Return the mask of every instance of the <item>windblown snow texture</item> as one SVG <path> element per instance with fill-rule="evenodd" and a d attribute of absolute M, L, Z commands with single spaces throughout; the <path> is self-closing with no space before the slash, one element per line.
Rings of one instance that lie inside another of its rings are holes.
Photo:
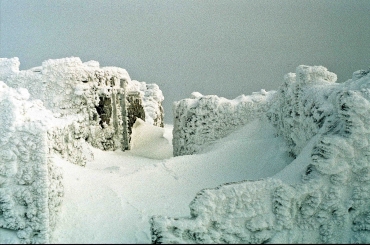
<path fill-rule="evenodd" d="M 204 96 L 197 92 L 192 93 L 192 97 L 188 99 L 184 99 L 175 103 L 173 108 L 174 112 L 173 147 L 174 156 L 188 155 L 198 153 L 206 146 L 217 140 L 226 136 L 237 128 L 250 122 L 264 114 L 268 107 L 271 98 L 275 91 L 266 92 L 263 88 L 260 92 L 256 92 L 249 96 L 241 95 L 233 100 L 229 100 L 215 95 L 210 95 Z"/>
<path fill-rule="evenodd" d="M 270 121 L 276 127 L 277 133 L 286 139 L 290 152 L 303 167 L 303 171 L 290 170 L 291 174 L 301 175 L 301 180 L 293 184 L 287 183 L 278 174 L 269 178 L 256 181 L 246 181 L 222 185 L 215 189 L 206 189 L 198 193 L 190 205 L 190 218 L 174 218 L 153 216 L 151 221 L 152 243 L 329 243 L 370 243 L 370 209 L 368 204 L 370 200 L 370 147 L 369 143 L 370 133 L 370 71 L 361 70 L 354 73 L 352 79 L 341 84 L 335 83 L 336 75 L 319 66 L 298 66 L 295 73 L 288 74 L 271 102 L 271 106 L 266 114 Z M 292 164 L 285 167 L 290 168 Z"/>

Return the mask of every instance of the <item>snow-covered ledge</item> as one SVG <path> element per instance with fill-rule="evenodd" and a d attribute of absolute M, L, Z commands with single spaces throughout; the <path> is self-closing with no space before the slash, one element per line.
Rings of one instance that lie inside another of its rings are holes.
<path fill-rule="evenodd" d="M 205 147 L 215 141 L 226 136 L 237 128 L 246 124 L 263 115 L 269 106 L 269 102 L 276 91 L 272 91 L 266 92 L 263 88 L 260 92 L 256 92 L 248 96 L 242 95 L 232 100 L 214 95 L 203 95 L 197 92 L 193 92 L 191 98 L 181 100 L 174 103 L 173 107 L 174 115 L 173 141 L 173 148 L 174 156 L 188 155 L 199 152 Z"/>
<path fill-rule="evenodd" d="M 370 243 L 369 201 L 370 183 L 370 71 L 361 70 L 354 73 L 352 79 L 342 84 L 335 83 L 336 75 L 319 66 L 298 66 L 295 73 L 286 75 L 284 83 L 280 87 L 267 115 L 272 124 L 277 128 L 277 132 L 288 141 L 290 153 L 297 158 L 282 171 L 268 179 L 256 181 L 247 181 L 222 185 L 215 189 L 209 189 L 199 192 L 190 205 L 190 218 L 174 218 L 154 216 L 151 220 L 152 243 Z"/>

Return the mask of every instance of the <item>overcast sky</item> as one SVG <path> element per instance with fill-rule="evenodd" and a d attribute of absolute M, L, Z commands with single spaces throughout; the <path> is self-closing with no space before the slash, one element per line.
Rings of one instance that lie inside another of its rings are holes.
<path fill-rule="evenodd" d="M 310 65 L 322 65 L 338 75 L 338 81 L 343 82 L 351 77 L 353 71 L 368 68 L 370 64 L 370 0 L 358 0 L 216 0 L 189 1 L 181 0 L 139 0 L 135 1 L 121 0 L 0 0 L 1 16 L 0 57 L 19 57 L 22 69 L 40 66 L 43 60 L 75 56 L 80 57 L 82 61 L 96 60 L 103 66 L 118 66 L 126 69 L 132 79 L 158 84 L 164 93 L 165 123 L 172 123 L 172 102 L 189 97 L 191 92 L 197 91 L 203 94 L 214 94 L 232 99 L 241 94 L 249 94 L 262 88 L 275 91 L 282 82 L 284 74 L 295 71 L 295 67 L 301 64 Z"/>

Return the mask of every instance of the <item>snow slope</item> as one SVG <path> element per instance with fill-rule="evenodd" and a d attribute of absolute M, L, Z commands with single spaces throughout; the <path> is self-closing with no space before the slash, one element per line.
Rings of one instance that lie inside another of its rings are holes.
<path fill-rule="evenodd" d="M 171 153 L 172 125 L 165 125 L 165 129 L 157 127 L 154 131 L 151 125 L 140 121 L 133 129 L 133 150 L 124 152 L 120 151 L 108 152 L 93 148 L 95 158 L 89 160 L 85 167 L 74 165 L 62 159 L 55 155 L 55 161 L 63 169 L 64 177 L 65 194 L 60 217 L 53 235 L 52 243 L 151 243 L 151 238 L 149 220 L 151 216 L 158 215 L 182 217 L 189 215 L 189 204 L 200 189 L 216 187 L 221 184 L 248 179 L 254 180 L 271 176 L 285 167 L 292 160 L 287 154 L 283 139 L 275 136 L 273 127 L 265 120 L 259 119 L 230 134 L 199 154 L 167 158 Z M 151 141 L 138 136 L 144 132 Z M 154 141 L 163 143 L 153 145 Z M 271 150 L 265 152 L 266 147 Z"/>

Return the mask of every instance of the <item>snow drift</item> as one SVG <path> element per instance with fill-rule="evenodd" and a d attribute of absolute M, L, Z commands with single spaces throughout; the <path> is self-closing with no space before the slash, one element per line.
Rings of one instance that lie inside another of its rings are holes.
<path fill-rule="evenodd" d="M 270 178 L 253 181 L 245 181 L 222 185 L 214 189 L 205 189 L 198 193 L 190 205 L 190 217 L 174 218 L 163 216 L 152 216 L 151 221 L 152 243 L 370 243 L 369 201 L 370 179 L 369 139 L 370 135 L 370 71 L 361 70 L 354 73 L 352 79 L 342 83 L 335 83 L 336 75 L 319 66 L 298 66 L 295 73 L 286 74 L 284 81 L 270 103 L 266 116 L 276 129 L 278 134 L 284 138 L 288 146 L 288 150 L 296 159 L 284 169 Z M 194 119 L 199 115 L 193 114 Z"/>

